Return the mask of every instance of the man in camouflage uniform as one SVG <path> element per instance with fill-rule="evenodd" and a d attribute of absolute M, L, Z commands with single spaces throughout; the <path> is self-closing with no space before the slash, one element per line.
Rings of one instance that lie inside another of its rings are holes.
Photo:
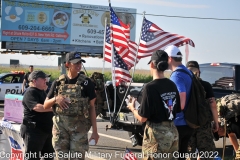
<path fill-rule="evenodd" d="M 240 107 L 239 109 L 240 103 L 240 94 L 238 93 L 232 93 L 221 98 L 220 102 L 219 103 L 219 111 L 220 117 L 225 118 L 225 120 L 226 126 L 224 124 L 224 122 L 218 122 L 221 124 L 219 129 L 218 131 L 218 135 L 215 135 L 217 139 L 224 136 L 228 137 L 233 147 L 236 154 L 235 160 L 236 159 L 240 159 L 240 147 L 239 143 L 240 135 Z M 225 126 L 226 128 L 226 132 L 225 130 Z"/>
<path fill-rule="evenodd" d="M 190 140 L 189 145 L 191 148 L 191 152 L 195 152 L 197 147 L 199 153 L 203 153 L 207 152 L 210 153 L 210 151 L 215 151 L 215 145 L 213 141 L 213 136 L 212 132 L 217 132 L 219 127 L 218 120 L 218 116 L 217 107 L 214 95 L 212 89 L 211 84 L 207 82 L 200 79 L 200 73 L 199 66 L 198 62 L 194 61 L 189 61 L 186 66 L 186 67 L 194 73 L 196 77 L 198 77 L 206 93 L 206 100 L 207 98 L 209 105 L 210 103 L 209 113 L 207 119 L 209 119 L 209 122 L 199 128 L 195 130 Z M 212 158 L 204 157 L 206 158 L 200 158 L 203 159 L 214 159 Z M 211 126 L 211 122 L 213 119 L 213 129 Z M 208 154 L 204 154 L 202 155 L 206 155 Z"/>
<path fill-rule="evenodd" d="M 96 120 L 95 105 L 94 105 L 96 97 L 94 87 L 94 85 L 91 80 L 78 72 L 81 70 L 82 62 L 85 62 L 81 57 L 80 53 L 71 52 L 66 55 L 66 61 L 65 65 L 68 71 L 67 75 L 61 75 L 58 80 L 54 81 L 48 94 L 44 104 L 44 108 L 53 108 L 54 113 L 53 122 L 53 131 L 52 129 L 53 136 L 52 141 L 56 154 L 58 160 L 66 160 L 69 158 L 72 160 L 85 160 L 85 152 L 89 150 L 88 137 L 88 131 L 92 125 L 92 135 L 89 140 L 94 139 L 96 143 L 98 142 L 99 136 L 97 130 Z"/>
<path fill-rule="evenodd" d="M 146 125 L 144 131 L 143 143 L 142 147 L 142 151 L 144 155 L 144 160 L 151 160 L 174 159 L 173 154 L 178 151 L 178 132 L 176 127 L 173 121 L 175 118 L 177 112 L 180 112 L 180 99 L 178 91 L 176 85 L 170 80 L 164 77 L 164 72 L 168 67 L 168 56 L 166 52 L 162 50 L 160 50 L 153 53 L 150 62 L 147 64 L 150 64 L 150 69 L 153 76 L 153 80 L 145 85 L 143 90 L 143 94 L 141 104 L 139 110 L 134 107 L 135 99 L 133 98 L 128 105 L 128 107 L 133 113 L 136 118 L 141 122 L 146 122 Z"/>

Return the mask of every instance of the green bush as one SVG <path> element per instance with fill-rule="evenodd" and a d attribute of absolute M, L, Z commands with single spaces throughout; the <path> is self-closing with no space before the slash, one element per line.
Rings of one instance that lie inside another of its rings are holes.
<path fill-rule="evenodd" d="M 152 80 L 152 76 L 148 73 L 150 72 L 146 70 L 136 70 L 133 78 L 133 82 L 138 83 L 146 83 Z M 34 70 L 41 70 L 45 72 L 46 74 L 50 74 L 51 76 L 51 81 L 55 80 L 56 79 L 60 76 L 61 73 L 58 67 L 53 67 L 49 68 L 34 68 Z M 16 68 L 4 67 L 0 67 L 0 73 L 15 71 L 21 71 L 28 72 L 28 67 L 24 68 L 20 67 Z M 111 81 L 112 77 L 111 73 L 108 68 L 104 74 L 105 80 L 106 81 Z M 99 69 L 100 70 L 95 70 L 89 69 L 87 72 L 88 76 L 90 77 L 93 72 L 103 72 Z"/>

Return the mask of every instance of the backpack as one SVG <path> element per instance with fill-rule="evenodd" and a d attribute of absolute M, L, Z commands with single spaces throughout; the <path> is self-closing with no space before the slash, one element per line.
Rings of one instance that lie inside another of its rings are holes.
<path fill-rule="evenodd" d="M 105 94 L 105 89 L 104 76 L 103 76 L 104 74 L 98 72 L 94 72 L 90 77 L 91 81 L 95 84 L 96 98 L 95 104 L 96 108 L 96 113 L 97 117 L 102 111 L 102 110 L 106 110 L 108 109 L 106 95 L 107 94 L 109 106 L 111 109 L 112 105 L 112 101 L 111 101 L 109 92 L 106 87 L 106 92 Z"/>
<path fill-rule="evenodd" d="M 234 93 L 232 94 L 227 95 L 223 97 L 222 97 L 220 101 L 219 112 L 220 116 L 226 119 L 227 120 L 228 120 L 233 117 L 237 118 L 238 115 L 240 115 L 240 93 Z"/>
<path fill-rule="evenodd" d="M 209 115 L 208 115 L 210 107 L 208 102 L 206 99 L 206 93 L 199 79 L 192 73 L 192 75 L 188 72 L 183 69 L 178 69 L 174 71 L 178 71 L 183 72 L 185 73 L 191 77 L 192 81 L 192 83 L 190 91 L 190 96 L 186 105 L 183 111 L 184 113 L 185 120 L 188 126 L 192 128 L 199 128 L 200 126 L 204 126 L 206 123 L 210 121 Z"/>

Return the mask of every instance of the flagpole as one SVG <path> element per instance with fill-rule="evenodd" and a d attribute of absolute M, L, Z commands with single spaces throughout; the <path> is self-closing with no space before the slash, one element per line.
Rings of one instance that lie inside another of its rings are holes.
<path fill-rule="evenodd" d="M 107 17 L 105 17 L 105 23 L 104 38 L 103 53 L 103 67 L 102 72 L 104 78 L 105 61 L 105 50 L 106 36 L 106 31 L 107 21 Z M 108 96 L 105 83 L 105 79 L 103 79 L 104 81 L 104 89 L 107 103 L 109 114 L 110 115 L 111 114 L 110 109 L 108 98 Z M 111 115 L 110 117 L 110 122 L 111 120 Z"/>
<path fill-rule="evenodd" d="M 189 51 L 188 44 L 186 44 L 185 47 L 185 64 L 187 64 L 189 56 Z"/>
<path fill-rule="evenodd" d="M 104 28 L 105 28 L 104 34 L 104 38 L 103 51 L 103 65 L 102 74 L 104 74 L 105 64 L 105 50 L 106 36 L 106 31 L 107 21 L 107 17 L 105 17 L 105 24 Z"/>
<path fill-rule="evenodd" d="M 138 53 L 139 47 L 142 34 L 143 20 L 144 22 L 145 14 L 147 12 L 144 11 L 143 13 L 143 17 L 141 30 L 140 34 L 139 41 L 136 54 L 135 60 L 133 68 L 132 78 L 133 80 L 135 69 L 136 64 Z M 131 82 L 130 83 L 131 85 Z"/>
<path fill-rule="evenodd" d="M 114 47 L 112 42 L 112 48 L 111 46 L 112 50 L 111 48 L 112 52 L 111 55 L 112 69 L 112 77 L 114 92 L 114 109 L 113 113 L 115 113 L 116 107 L 116 84 L 115 73 L 114 60 L 114 56 L 115 52 L 114 54 Z"/>
<path fill-rule="evenodd" d="M 114 59 L 113 57 L 115 53 L 114 52 L 114 46 L 112 42 L 112 45 L 111 49 L 112 51 L 111 56 L 112 70 L 111 69 L 112 73 L 112 77 L 114 92 L 114 109 L 113 113 L 115 113 L 116 107 L 116 83 L 115 74 Z M 109 4 L 109 7 L 111 7 L 111 2 L 112 1 L 108 0 Z M 110 22 L 110 29 L 112 35 L 112 29 L 111 25 L 112 25 Z M 112 38 L 112 36 L 110 37 Z M 112 39 L 110 40 L 112 41 Z"/>
<path fill-rule="evenodd" d="M 120 112 L 124 102 L 125 102 L 125 99 L 128 92 L 130 86 L 133 80 L 133 76 L 135 71 L 135 67 L 137 58 L 139 47 L 140 42 L 142 34 L 143 20 L 144 22 L 145 14 L 146 13 L 144 10 L 143 15 L 143 17 L 141 30 L 139 39 L 139 43 L 137 49 L 137 51 L 134 64 L 134 68 L 132 76 L 132 79 L 129 84 L 126 91 L 123 99 L 121 105 L 117 114 L 115 120 L 118 118 L 119 112 Z"/>

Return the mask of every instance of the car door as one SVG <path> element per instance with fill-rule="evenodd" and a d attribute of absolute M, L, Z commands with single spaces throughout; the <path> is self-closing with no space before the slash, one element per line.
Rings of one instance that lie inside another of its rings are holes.
<path fill-rule="evenodd" d="M 1 80 L 0 89 L 0 100 L 3 101 L 5 96 L 5 94 L 20 94 L 22 93 L 21 90 L 22 83 L 19 82 L 20 78 L 21 78 L 20 75 L 16 74 L 8 74 L 6 75 L 2 77 L 1 76 L 0 82 Z"/>

